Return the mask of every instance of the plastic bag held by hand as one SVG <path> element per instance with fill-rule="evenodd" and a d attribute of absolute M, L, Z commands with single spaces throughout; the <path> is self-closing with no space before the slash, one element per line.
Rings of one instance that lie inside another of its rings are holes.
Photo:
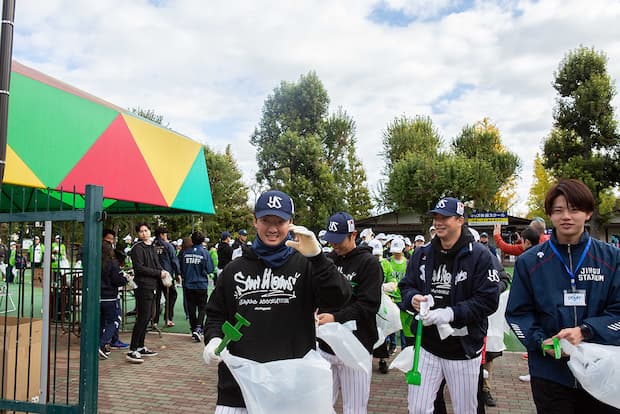
<path fill-rule="evenodd" d="M 163 271 L 164 273 L 164 275 L 161 280 L 164 287 L 171 287 L 173 282 L 172 278 L 169 272 L 165 271 Z"/>
<path fill-rule="evenodd" d="M 289 227 L 289 231 L 294 233 L 296 237 L 296 240 L 288 240 L 285 242 L 286 246 L 292 247 L 298 251 L 303 255 L 307 257 L 312 257 L 316 256 L 322 252 L 321 246 L 313 232 L 302 226 L 298 226 L 291 224 Z"/>
<path fill-rule="evenodd" d="M 208 343 L 205 347 L 203 353 L 203 358 L 206 364 L 210 364 L 212 362 L 218 362 L 222 359 L 217 354 L 216 356 L 215 351 L 222 341 L 222 339 L 218 337 L 213 337 Z"/>
<path fill-rule="evenodd" d="M 563 352 L 570 355 L 570 359 L 568 362 L 568 367 L 585 390 L 598 400 L 603 402 L 616 408 L 620 408 L 620 346 L 606 345 L 602 345 L 593 343 L 583 342 L 576 346 L 572 345 L 566 339 L 561 339 L 560 344 Z"/>
<path fill-rule="evenodd" d="M 225 349 L 221 354 L 223 361 L 227 366 L 240 387 L 249 414 L 314 414 L 318 413 L 333 414 L 332 399 L 332 374 L 330 364 L 314 350 L 309 351 L 303 358 L 291 359 L 260 363 L 232 355 Z"/>
<path fill-rule="evenodd" d="M 348 328 L 337 322 L 332 322 L 320 326 L 317 330 L 317 337 L 325 341 L 332 349 L 337 357 L 348 367 L 361 370 L 370 375 L 371 367 L 371 360 L 369 352 L 364 347 L 355 336 Z"/>

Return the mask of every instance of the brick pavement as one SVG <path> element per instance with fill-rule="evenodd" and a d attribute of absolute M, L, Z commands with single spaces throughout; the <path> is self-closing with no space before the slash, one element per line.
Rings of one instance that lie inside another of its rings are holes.
<path fill-rule="evenodd" d="M 123 351 L 114 350 L 108 360 L 100 361 L 99 380 L 99 399 L 98 404 L 100 413 L 147 413 L 151 414 L 178 413 L 213 413 L 215 408 L 217 371 L 216 366 L 206 366 L 202 360 L 202 346 L 191 341 L 189 335 L 165 334 L 159 339 L 157 335 L 149 334 L 146 340 L 146 346 L 159 352 L 158 356 L 147 358 L 143 364 L 131 364 L 125 361 Z M 487 413 L 511 413 L 522 414 L 535 412 L 528 384 L 521 383 L 517 377 L 527 372 L 527 363 L 520 358 L 520 353 L 505 353 L 503 357 L 496 360 L 495 365 L 493 394 L 498 404 L 496 408 L 487 408 Z M 368 414 L 407 413 L 406 404 L 407 389 L 404 376 L 400 371 L 392 370 L 385 375 L 378 372 L 375 360 Z M 123 341 L 129 342 L 128 334 L 122 334 Z M 336 411 L 341 412 L 339 403 Z M 452 412 L 449 405 L 447 411 Z"/>

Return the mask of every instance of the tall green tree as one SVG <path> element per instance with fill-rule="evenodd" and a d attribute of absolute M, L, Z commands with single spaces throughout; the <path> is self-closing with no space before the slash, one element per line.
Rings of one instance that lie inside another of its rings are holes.
<path fill-rule="evenodd" d="M 230 145 L 228 145 L 223 153 L 215 152 L 205 145 L 204 150 L 206 162 L 209 173 L 209 179 L 216 215 L 201 215 L 199 220 L 194 224 L 195 228 L 208 235 L 212 241 L 219 241 L 220 234 L 224 231 L 234 232 L 243 228 L 251 232 L 253 231 L 252 221 L 253 217 L 252 210 L 248 204 L 248 187 L 242 182 L 242 174 L 232 154 Z"/>
<path fill-rule="evenodd" d="M 539 153 L 537 153 L 534 162 L 533 181 L 530 190 L 527 205 L 529 210 L 528 215 L 530 217 L 545 217 L 546 214 L 544 206 L 544 202 L 547 192 L 555 182 L 555 181 L 544 167 L 542 159 Z"/>
<path fill-rule="evenodd" d="M 606 68 L 607 58 L 604 53 L 582 46 L 569 52 L 560 63 L 556 72 L 553 86 L 557 93 L 553 128 L 544 143 L 544 164 L 554 178 L 579 178 L 591 189 L 597 200 L 597 205 L 590 221 L 591 234 L 595 237 L 600 237 L 601 225 L 606 219 L 600 212 L 601 196 L 619 185 L 620 175 L 620 140 L 611 102 L 616 92 Z"/>
<path fill-rule="evenodd" d="M 282 82 L 265 101 L 260 122 L 249 140 L 257 149 L 258 171 L 255 178 L 261 187 L 279 189 L 291 195 L 295 204 L 297 222 L 315 230 L 324 227 L 326 218 L 335 211 L 348 210 L 355 216 L 365 216 L 371 207 L 368 191 L 364 185 L 365 173 L 355 153 L 355 122 L 341 109 L 329 117 L 329 97 L 321 81 L 313 71 L 301 76 L 297 82 Z M 366 211 L 362 206 L 367 203 Z"/>
<path fill-rule="evenodd" d="M 414 211 L 423 215 L 440 197 L 453 196 L 473 204 L 476 209 L 496 209 L 502 207 L 497 205 L 497 194 L 501 192 L 503 184 L 515 174 L 519 166 L 518 158 L 504 148 L 497 130 L 484 123 L 463 128 L 459 136 L 453 140 L 448 151 L 441 148 L 441 139 L 434 128 L 430 119 L 418 117 L 413 119 L 400 117 L 390 124 L 384 134 L 384 155 L 388 179 L 382 194 L 385 207 L 394 210 Z"/>

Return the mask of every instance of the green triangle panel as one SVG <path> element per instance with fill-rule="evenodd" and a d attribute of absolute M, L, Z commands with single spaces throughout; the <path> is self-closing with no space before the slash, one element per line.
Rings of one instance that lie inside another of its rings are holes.
<path fill-rule="evenodd" d="M 215 214 L 204 154 L 201 149 L 198 153 L 191 168 L 188 173 L 171 207 L 180 209 L 193 211 L 210 214 Z"/>
<path fill-rule="evenodd" d="M 9 144 L 32 171 L 49 187 L 56 187 L 99 137 L 119 113 L 109 108 L 34 80 L 13 72 L 11 79 L 11 92 L 9 104 L 8 139 Z"/>

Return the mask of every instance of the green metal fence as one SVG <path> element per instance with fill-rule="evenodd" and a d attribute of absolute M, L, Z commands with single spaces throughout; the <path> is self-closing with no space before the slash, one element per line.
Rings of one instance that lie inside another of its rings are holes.
<path fill-rule="evenodd" d="M 4 251 L 3 280 L 0 284 L 0 412 L 69 413 L 93 413 L 97 412 L 100 271 L 103 210 L 103 188 L 95 186 L 87 186 L 85 196 L 73 193 L 40 190 L 35 197 L 25 195 L 34 193 L 13 189 L 2 192 L 0 200 L 0 257 Z M 36 236 L 43 245 L 43 249 L 34 242 Z"/>

